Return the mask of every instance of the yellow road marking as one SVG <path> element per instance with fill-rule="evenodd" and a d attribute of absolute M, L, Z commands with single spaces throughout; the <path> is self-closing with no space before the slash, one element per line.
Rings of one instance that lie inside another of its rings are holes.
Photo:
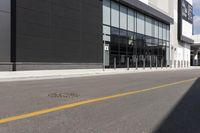
<path fill-rule="evenodd" d="M 168 84 L 166 84 L 149 88 L 140 90 L 133 91 L 122 93 L 117 94 L 103 97 L 91 99 L 83 101 L 73 103 L 60 106 L 51 108 L 50 109 L 46 109 L 33 112 L 16 116 L 6 118 L 2 119 L 0 119 L 0 124 L 6 123 L 22 119 L 28 118 L 45 114 L 58 111 L 61 110 L 75 107 L 87 104 L 98 102 L 111 99 L 117 98 L 121 97 L 135 94 L 144 92 L 151 91 L 157 89 L 159 89 L 171 86 L 188 82 L 196 80 L 198 78 L 193 78 L 191 79 L 185 80 L 172 83 Z"/>

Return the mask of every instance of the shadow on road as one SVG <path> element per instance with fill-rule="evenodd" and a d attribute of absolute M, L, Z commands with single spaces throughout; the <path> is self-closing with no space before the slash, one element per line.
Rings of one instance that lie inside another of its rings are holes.
<path fill-rule="evenodd" d="M 190 89 L 180 101 L 177 105 L 170 113 L 162 123 L 155 129 L 153 133 L 200 133 L 200 78 L 196 80 L 196 81 Z"/>

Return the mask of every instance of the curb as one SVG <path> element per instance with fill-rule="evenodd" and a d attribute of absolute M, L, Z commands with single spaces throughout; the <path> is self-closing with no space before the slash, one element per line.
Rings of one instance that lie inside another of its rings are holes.
<path fill-rule="evenodd" d="M 90 69 L 90 71 L 86 70 L 57 70 L 31 71 L 26 71 L 10 72 L 0 72 L 0 82 L 5 82 L 24 81 L 40 80 L 57 79 L 76 78 L 86 77 L 97 76 L 115 75 L 124 74 L 142 73 L 153 72 L 163 72 L 172 71 L 191 70 L 200 69 L 200 67 L 193 67 L 189 68 L 165 68 L 161 69 L 161 68 L 156 69 L 154 68 L 150 69 L 150 68 L 134 70 L 136 69 L 128 69 L 130 70 L 124 69 L 118 69 L 114 70 L 108 69 L 104 71 L 101 69 Z M 1 77 L 1 74 L 5 75 Z"/>

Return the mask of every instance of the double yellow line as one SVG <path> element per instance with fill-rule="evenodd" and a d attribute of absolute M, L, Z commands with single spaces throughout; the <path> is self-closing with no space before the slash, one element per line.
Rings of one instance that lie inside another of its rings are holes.
<path fill-rule="evenodd" d="M 168 84 L 166 84 L 149 88 L 140 90 L 133 91 L 122 93 L 117 94 L 103 97 L 96 98 L 82 101 L 69 104 L 64 105 L 51 108 L 47 109 L 45 109 L 33 112 L 20 115 L 6 118 L 2 119 L 0 119 L 0 124 L 2 124 L 10 122 L 27 118 L 29 118 L 33 117 L 50 113 L 65 109 L 67 109 L 75 107 L 92 103 L 103 101 L 116 98 L 122 97 L 139 93 L 150 91 L 157 89 L 159 89 L 167 87 L 184 83 L 196 80 L 198 78 L 191 78 L 193 79 L 184 80 Z"/>

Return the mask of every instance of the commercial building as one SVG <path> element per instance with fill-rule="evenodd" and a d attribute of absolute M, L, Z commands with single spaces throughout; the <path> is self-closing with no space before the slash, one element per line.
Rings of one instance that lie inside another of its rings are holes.
<path fill-rule="evenodd" d="M 111 68 L 115 67 L 120 68 L 129 66 L 134 68 L 141 67 L 186 67 L 190 65 L 190 47 L 193 42 L 191 38 L 192 34 L 192 0 L 0 0 L 0 70 L 22 70 L 45 69 L 64 69 L 87 68 L 103 68 L 101 67 Z"/>

